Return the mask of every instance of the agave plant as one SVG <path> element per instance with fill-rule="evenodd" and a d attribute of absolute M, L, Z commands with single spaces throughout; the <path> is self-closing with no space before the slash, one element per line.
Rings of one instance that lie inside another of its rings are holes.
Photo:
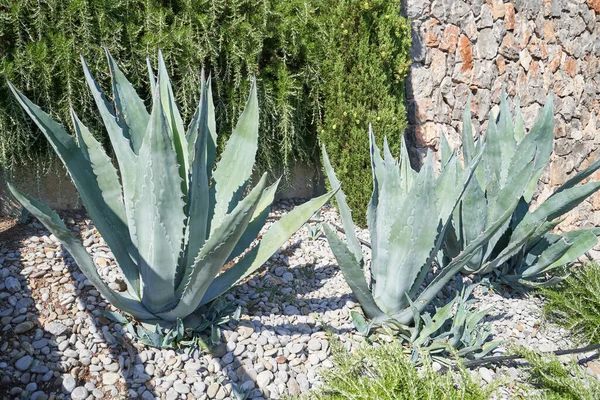
<path fill-rule="evenodd" d="M 335 194 L 347 240 L 341 239 L 329 226 L 325 225 L 327 238 L 346 280 L 370 322 L 391 326 L 406 326 L 419 322 L 421 314 L 427 306 L 495 233 L 512 214 L 532 174 L 532 167 L 526 169 L 514 177 L 515 185 L 501 191 L 498 198 L 503 207 L 496 207 L 491 220 L 495 221 L 475 240 L 443 268 L 438 270 L 432 281 L 422 287 L 428 274 L 433 271 L 453 213 L 474 173 L 482 154 L 474 158 L 464 171 L 455 152 L 444 160 L 440 175 L 435 178 L 431 153 L 427 158 L 419 173 L 411 169 L 405 142 L 402 146 L 400 161 L 395 160 L 385 140 L 383 159 L 370 131 L 370 141 L 374 188 L 367 212 L 367 219 L 371 240 L 372 252 L 370 269 L 365 271 L 365 260 L 342 189 Z M 326 172 L 333 188 L 340 185 L 323 146 L 323 155 Z M 361 325 L 360 316 L 354 312 L 353 317 Z"/>
<path fill-rule="evenodd" d="M 255 81 L 245 108 L 215 167 L 217 136 L 210 78 L 206 81 L 203 74 L 199 106 L 186 130 L 177 107 L 162 54 L 158 55 L 158 75 L 156 79 L 148 61 L 152 95 L 152 109 L 149 114 L 143 102 L 107 51 L 112 81 L 114 108 L 108 103 L 82 58 L 84 73 L 110 138 L 118 165 L 116 169 L 100 144 L 72 111 L 72 119 L 78 142 L 60 125 L 11 85 L 11 89 L 18 101 L 45 135 L 70 173 L 85 207 L 113 254 L 127 285 L 127 293 L 115 292 L 101 279 L 91 258 L 81 243 L 75 239 L 55 212 L 11 186 L 11 191 L 19 201 L 59 239 L 88 278 L 111 304 L 141 322 L 173 327 L 180 320 L 193 326 L 198 324 L 197 310 L 222 294 L 257 269 L 331 197 L 329 193 L 299 206 L 272 226 L 251 249 L 247 249 L 257 238 L 268 214 L 278 184 L 267 186 L 265 174 L 252 190 L 248 184 L 254 164 L 258 138 L 258 105 Z M 222 272 L 225 264 L 231 267 Z"/>
<path fill-rule="evenodd" d="M 517 208 L 497 232 L 471 259 L 464 268 L 465 273 L 481 273 L 498 272 L 505 282 L 530 284 L 553 283 L 556 279 L 546 280 L 547 275 L 557 268 L 570 264 L 597 244 L 598 229 L 582 229 L 561 234 L 550 232 L 561 222 L 560 218 L 600 188 L 599 181 L 578 185 L 600 168 L 600 160 L 578 173 L 554 191 L 549 198 L 532 211 L 531 202 L 540 177 L 549 161 L 553 146 L 554 126 L 552 96 L 548 101 L 530 132 L 526 135 L 518 101 L 516 101 L 514 122 L 510 113 L 506 94 L 503 90 L 498 118 L 490 117 L 486 134 L 475 141 L 472 133 L 470 107 L 466 107 L 463 120 L 463 152 L 465 163 L 480 155 L 482 144 L 486 142 L 486 151 L 475 172 L 476 178 L 468 188 L 454 214 L 444 247 L 448 260 L 452 259 L 472 243 L 495 221 L 490 215 L 499 203 L 498 193 L 514 184 L 514 176 L 533 165 L 534 170 Z M 451 151 L 444 137 L 442 151 L 448 157 Z"/>

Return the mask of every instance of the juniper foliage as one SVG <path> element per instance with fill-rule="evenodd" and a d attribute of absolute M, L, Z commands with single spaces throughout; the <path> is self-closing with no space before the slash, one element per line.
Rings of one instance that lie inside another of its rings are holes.
<path fill-rule="evenodd" d="M 370 177 L 362 167 L 368 161 L 366 123 L 371 119 L 398 149 L 400 136 L 405 124 L 402 80 L 406 73 L 410 36 L 408 23 L 400 14 L 400 2 L 377 0 L 0 0 L 0 137 L 0 166 L 10 170 L 26 162 L 49 161 L 50 153 L 44 140 L 8 94 L 6 78 L 23 90 L 25 95 L 57 119 L 69 122 L 69 107 L 73 107 L 96 136 L 106 143 L 106 137 L 85 84 L 78 56 L 83 55 L 105 90 L 110 92 L 110 76 L 104 57 L 104 45 L 121 63 L 124 71 L 150 106 L 150 95 L 146 57 L 155 65 L 156 48 L 163 50 L 184 120 L 190 119 L 196 106 L 201 67 L 205 67 L 213 75 L 218 131 L 227 134 L 243 109 L 252 76 L 257 75 L 261 114 L 259 168 L 275 173 L 288 172 L 295 161 L 313 163 L 319 158 L 318 137 L 325 142 L 344 183 L 349 196 L 365 207 L 370 191 Z M 354 176 L 344 171 L 360 171 Z"/>

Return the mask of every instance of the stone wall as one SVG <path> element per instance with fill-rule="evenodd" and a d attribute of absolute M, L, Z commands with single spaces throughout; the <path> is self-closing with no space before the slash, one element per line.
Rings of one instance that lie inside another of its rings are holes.
<path fill-rule="evenodd" d="M 598 149 L 600 141 L 600 0 L 404 0 L 403 10 L 411 21 L 413 41 L 412 55 L 413 63 L 408 81 L 409 135 L 414 149 L 421 155 L 429 148 L 438 150 L 440 135 L 444 132 L 454 147 L 460 143 L 462 113 L 470 93 L 475 131 L 484 133 L 490 111 L 497 115 L 501 89 L 505 85 L 512 105 L 516 95 L 520 95 L 521 107 L 526 127 L 531 128 L 549 93 L 555 92 L 555 146 L 550 165 L 542 179 L 538 199 L 546 198 L 556 186 L 600 156 Z M 563 226 L 600 225 L 600 192 L 569 215 Z"/>

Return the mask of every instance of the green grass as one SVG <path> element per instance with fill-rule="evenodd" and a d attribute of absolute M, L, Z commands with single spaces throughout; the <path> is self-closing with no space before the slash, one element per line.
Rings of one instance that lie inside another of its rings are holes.
<path fill-rule="evenodd" d="M 596 400 L 600 399 L 600 382 L 585 371 L 575 363 L 570 363 L 565 366 L 557 357 L 545 355 L 543 356 L 527 350 L 518 351 L 526 358 L 530 365 L 527 369 L 529 375 L 526 379 L 527 383 L 533 386 L 534 390 L 529 393 L 525 398 L 532 398 L 548 400 Z"/>
<path fill-rule="evenodd" d="M 574 268 L 572 274 L 566 280 L 555 286 L 542 290 L 541 294 L 547 299 L 544 309 L 547 318 L 569 329 L 582 344 L 595 344 L 600 343 L 600 266 L 596 263 L 590 263 L 578 268 Z"/>
<path fill-rule="evenodd" d="M 406 348 L 397 342 L 380 346 L 364 346 L 352 354 L 348 354 L 338 341 L 332 341 L 332 348 L 334 367 L 322 372 L 323 385 L 317 389 L 300 398 L 325 400 L 342 399 L 357 400 L 361 399 L 368 400 L 404 399 L 409 400 L 448 400 L 452 399 L 479 400 L 488 399 L 495 390 L 495 386 L 482 387 L 472 379 L 468 370 L 461 368 L 458 372 L 436 373 L 428 363 L 418 368 L 413 365 L 405 352 Z"/>

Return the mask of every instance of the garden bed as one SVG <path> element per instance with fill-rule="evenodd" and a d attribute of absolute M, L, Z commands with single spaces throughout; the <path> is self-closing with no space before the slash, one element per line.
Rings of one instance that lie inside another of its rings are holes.
<path fill-rule="evenodd" d="M 0 235 L 0 399 L 29 398 L 34 399 L 61 398 L 84 399 L 92 398 L 193 399 L 234 398 L 233 389 L 249 392 L 249 398 L 274 398 L 306 392 L 320 384 L 319 369 L 332 367 L 330 338 L 337 338 L 348 350 L 357 349 L 366 339 L 356 333 L 348 312 L 360 309 L 344 279 L 324 237 L 312 237 L 316 229 L 302 228 L 273 256 L 264 269 L 226 295 L 226 300 L 242 306 L 241 318 L 220 327 L 222 341 L 208 354 L 198 349 L 191 351 L 158 349 L 144 346 L 134 341 L 124 328 L 101 315 L 98 311 L 112 309 L 79 270 L 70 256 L 63 258 L 60 244 L 37 221 L 24 225 L 1 224 L 6 228 Z M 506 341 L 494 352 L 499 355 L 512 346 L 524 346 L 532 350 L 549 351 L 573 347 L 567 331 L 543 320 L 541 308 L 542 300 L 534 295 L 513 292 L 507 288 L 494 288 L 481 284 L 475 291 L 477 309 L 494 307 L 486 320 L 491 323 L 492 339 Z M 102 277 L 115 289 L 124 289 L 111 253 L 89 220 L 75 211 L 61 214 L 71 230 L 78 232 L 96 262 Z M 498 395 L 503 398 L 511 398 L 522 391 L 522 370 L 513 365 L 487 365 L 473 369 L 472 374 L 482 383 L 506 379 Z M 600 379 L 600 363 L 592 359 L 580 364 Z M 276 218 L 290 208 L 292 202 L 280 202 L 270 216 Z M 330 209 L 323 212 L 323 219 L 330 221 L 337 220 L 337 214 Z M 368 231 L 364 230 L 358 235 L 368 241 Z M 591 354 L 578 355 L 582 360 Z"/>

